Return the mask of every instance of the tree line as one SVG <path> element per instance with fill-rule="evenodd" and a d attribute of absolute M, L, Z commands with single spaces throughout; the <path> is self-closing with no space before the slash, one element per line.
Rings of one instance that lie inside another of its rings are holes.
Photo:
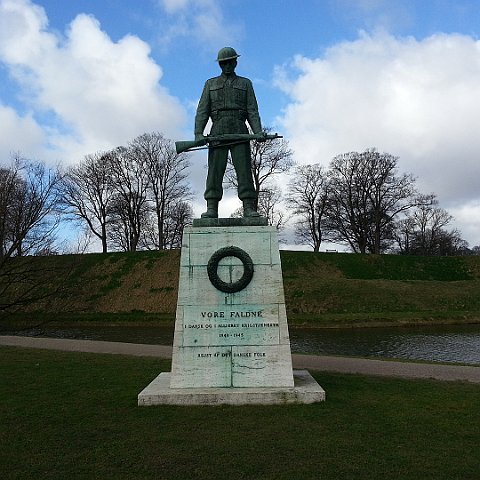
<path fill-rule="evenodd" d="M 184 227 L 193 221 L 192 192 L 188 182 L 189 153 L 176 154 L 173 142 L 157 132 L 142 134 L 124 146 L 87 155 L 79 163 L 64 170 L 47 168 L 42 163 L 25 160 L 15 154 L 10 166 L 0 168 L 0 263 L 11 256 L 55 254 L 55 233 L 60 222 L 73 222 L 82 227 L 89 236 L 97 239 L 103 252 L 111 250 L 132 251 L 150 249 L 169 249 L 180 247 Z M 324 241 L 341 244 L 358 253 L 393 253 L 413 255 L 459 255 L 480 253 L 480 247 L 470 249 L 458 230 L 448 228 L 453 216 L 440 207 L 435 194 L 424 194 L 417 190 L 414 176 L 398 171 L 398 157 L 372 149 L 338 155 L 326 167 L 319 164 L 294 165 L 292 152 L 286 140 L 270 142 L 252 142 L 252 173 L 258 197 L 257 209 L 268 218 L 268 223 L 282 230 L 290 223 L 294 228 L 296 243 L 310 246 L 317 253 Z M 236 188 L 236 178 L 231 164 L 225 174 L 225 187 Z M 276 179 L 282 174 L 291 176 L 286 191 L 282 191 Z"/>
<path fill-rule="evenodd" d="M 101 243 L 103 252 L 107 251 L 109 243 L 114 250 L 133 251 L 140 249 L 164 249 L 178 247 L 181 242 L 182 228 L 192 220 L 193 212 L 190 204 L 191 192 L 187 179 L 189 163 L 187 154 L 177 154 L 172 141 L 164 138 L 160 133 L 146 133 L 136 138 L 126 146 L 121 146 L 107 152 L 98 152 L 87 156 L 77 165 L 67 170 L 62 180 L 63 194 L 62 203 L 67 216 L 85 226 Z"/>
<path fill-rule="evenodd" d="M 296 215 L 295 233 L 299 243 L 307 243 L 318 252 L 322 241 L 330 241 L 348 246 L 352 252 L 377 254 L 392 253 L 411 255 L 455 255 L 478 254 L 480 249 L 475 246 L 471 251 L 458 229 L 447 229 L 453 218 L 446 210 L 440 208 L 435 193 L 425 194 L 418 191 L 413 175 L 398 172 L 398 157 L 372 149 L 361 152 L 352 152 L 336 156 L 327 168 L 319 164 L 296 166 L 294 178 L 290 181 L 287 202 Z"/>

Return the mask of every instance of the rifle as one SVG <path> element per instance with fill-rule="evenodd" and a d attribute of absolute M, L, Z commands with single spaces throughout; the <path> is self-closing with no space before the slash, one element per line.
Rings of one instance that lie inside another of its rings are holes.
<path fill-rule="evenodd" d="M 186 141 L 177 141 L 175 144 L 177 154 L 189 151 L 228 146 L 234 145 L 253 140 L 263 140 L 261 139 L 269 140 L 279 138 L 283 138 L 282 136 L 275 133 L 276 134 L 226 134 L 214 136 L 207 135 L 200 140 Z M 219 141 L 218 145 L 215 144 Z"/>

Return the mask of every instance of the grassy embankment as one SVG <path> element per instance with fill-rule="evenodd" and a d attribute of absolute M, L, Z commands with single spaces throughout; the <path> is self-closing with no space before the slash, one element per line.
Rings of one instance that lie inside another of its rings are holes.
<path fill-rule="evenodd" d="M 336 327 L 457 323 L 474 323 L 480 321 L 480 257 L 409 257 L 389 255 L 364 255 L 281 251 L 288 319 L 291 325 L 303 325 L 315 327 Z M 16 318 L 22 318 L 28 323 L 44 320 L 52 320 L 74 322 L 81 321 L 173 324 L 177 294 L 179 259 L 179 251 L 96 254 L 30 259 L 41 268 L 46 265 L 51 273 L 41 277 L 46 290 L 58 290 L 55 295 L 35 304 Z"/>
<path fill-rule="evenodd" d="M 327 392 L 327 401 L 316 405 L 224 407 L 136 407 L 136 395 L 161 371 L 170 371 L 169 362 L 159 359 L 45 351 L 0 347 L 0 419 L 0 468 L 2 479 L 72 479 L 76 478 L 127 479 L 312 479 L 469 480 L 478 479 L 480 460 L 478 453 L 478 427 L 480 420 L 479 386 L 474 384 L 406 380 L 319 373 L 314 375 Z"/>

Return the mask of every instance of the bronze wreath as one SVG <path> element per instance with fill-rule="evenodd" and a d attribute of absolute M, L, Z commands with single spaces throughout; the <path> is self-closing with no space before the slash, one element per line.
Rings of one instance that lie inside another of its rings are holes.
<path fill-rule="evenodd" d="M 224 247 L 216 251 L 209 260 L 207 267 L 208 276 L 214 287 L 223 292 L 228 293 L 235 293 L 245 288 L 250 282 L 253 276 L 254 270 L 253 262 L 248 253 L 238 247 L 232 246 Z M 225 282 L 219 278 L 217 271 L 219 262 L 224 258 L 231 256 L 238 258 L 242 263 L 244 268 L 244 272 L 242 276 L 238 281 L 230 283 Z"/>

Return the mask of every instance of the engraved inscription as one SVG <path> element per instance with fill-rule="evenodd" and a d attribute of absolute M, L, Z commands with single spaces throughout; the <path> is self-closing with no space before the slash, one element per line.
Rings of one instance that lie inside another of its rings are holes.
<path fill-rule="evenodd" d="M 274 305 L 268 305 L 261 309 L 253 305 L 248 308 L 223 307 L 208 309 L 204 308 L 200 309 L 191 308 L 185 311 L 183 327 L 183 346 L 210 346 L 249 345 L 274 345 L 280 342 L 280 325 L 278 319 L 278 307 Z"/>

